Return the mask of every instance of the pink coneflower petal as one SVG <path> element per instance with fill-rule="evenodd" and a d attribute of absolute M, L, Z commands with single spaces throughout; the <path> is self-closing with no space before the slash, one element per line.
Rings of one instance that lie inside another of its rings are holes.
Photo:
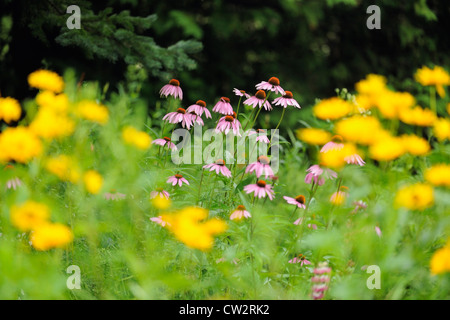
<path fill-rule="evenodd" d="M 233 132 L 234 135 L 241 136 L 240 129 L 241 129 L 241 125 L 239 121 L 235 118 L 235 114 L 233 111 L 233 115 L 228 115 L 221 118 L 219 120 L 215 130 L 216 133 L 220 133 L 223 132 L 226 136 L 229 132 Z"/>
<path fill-rule="evenodd" d="M 180 86 L 180 82 L 175 79 L 169 80 L 169 84 L 164 85 L 161 89 L 160 91 L 160 95 L 163 96 L 167 97 L 170 95 L 174 97 L 175 99 L 179 98 L 181 101 L 183 98 L 183 94 L 182 90 Z"/>
<path fill-rule="evenodd" d="M 260 83 L 256 85 L 256 89 L 259 90 L 265 90 L 272 91 L 278 94 L 285 95 L 285 91 L 281 88 L 279 79 L 275 77 L 271 77 L 268 81 L 263 81 Z"/>
<path fill-rule="evenodd" d="M 246 209 L 243 205 L 239 205 L 235 211 L 230 215 L 230 220 L 240 220 L 244 218 L 250 218 L 251 216 L 251 215 Z"/>
<path fill-rule="evenodd" d="M 211 114 L 209 111 L 206 107 L 206 103 L 202 100 L 198 100 L 194 105 L 189 106 L 186 110 L 186 112 L 191 113 L 193 113 L 192 112 L 201 117 L 203 114 L 204 112 L 206 118 L 211 118 Z"/>
<path fill-rule="evenodd" d="M 248 185 L 244 187 L 244 191 L 248 194 L 253 193 L 255 197 L 261 198 L 267 196 L 271 201 L 274 197 L 274 191 L 272 190 L 272 186 L 268 184 L 264 181 L 260 180 L 255 184 Z"/>
<path fill-rule="evenodd" d="M 377 226 L 375 226 L 375 231 L 378 236 L 381 237 L 382 235 L 381 229 Z"/>
<path fill-rule="evenodd" d="M 183 176 L 179 174 L 175 174 L 175 175 L 168 178 L 167 183 L 171 183 L 173 187 L 174 186 L 178 184 L 179 187 L 181 187 L 184 182 L 187 185 L 189 185 L 189 183 Z"/>
<path fill-rule="evenodd" d="M 185 127 L 189 130 L 192 124 L 191 114 L 187 113 L 185 109 L 181 108 L 178 108 L 177 111 L 168 113 L 161 119 L 166 120 L 170 123 L 173 124 L 181 123 L 183 128 L 185 128 Z"/>
<path fill-rule="evenodd" d="M 292 92 L 288 91 L 285 91 L 285 94 L 281 97 L 276 98 L 273 102 L 274 105 L 280 105 L 284 107 L 285 108 L 287 108 L 287 106 L 292 106 L 300 109 L 301 108 L 297 101 L 294 98 L 293 100 L 293 96 Z"/>
<path fill-rule="evenodd" d="M 269 166 L 270 160 L 268 157 L 264 156 L 260 156 L 257 161 L 248 165 L 245 171 L 245 173 L 250 173 L 255 172 L 255 173 L 258 178 L 263 174 L 265 174 L 265 177 L 274 176 L 273 171 L 270 165 Z"/>
<path fill-rule="evenodd" d="M 170 138 L 166 137 L 162 138 L 164 139 L 156 139 L 151 142 L 154 144 L 159 145 L 163 147 L 166 146 L 172 150 L 177 150 L 177 148 L 174 143 L 172 143 Z"/>
<path fill-rule="evenodd" d="M 305 197 L 302 195 L 300 195 L 295 198 L 287 197 L 288 196 L 283 196 L 284 199 L 290 204 L 295 205 L 299 208 L 301 208 L 305 209 Z"/>
<path fill-rule="evenodd" d="M 157 197 L 158 196 L 162 198 L 169 199 L 170 195 L 168 192 L 160 188 L 158 189 L 150 192 L 150 198 L 153 199 Z"/>
<path fill-rule="evenodd" d="M 259 108 L 264 107 L 265 110 L 268 111 L 272 110 L 272 107 L 269 101 L 266 100 L 266 93 L 262 90 L 258 90 L 255 95 L 245 100 L 243 104 L 251 106 L 254 108 L 258 107 Z"/>
<path fill-rule="evenodd" d="M 241 90 L 234 88 L 233 90 L 233 94 L 234 92 L 236 96 L 241 96 L 239 97 L 245 96 L 246 98 L 250 98 L 250 95 L 243 90 Z"/>
<path fill-rule="evenodd" d="M 358 154 L 355 154 L 348 156 L 344 158 L 344 162 L 345 161 L 349 164 L 356 164 L 360 166 L 364 166 L 365 162 L 362 159 Z"/>
<path fill-rule="evenodd" d="M 170 226 L 171 224 L 167 222 L 162 219 L 162 216 L 157 216 L 159 217 L 154 217 L 150 218 L 150 220 L 162 226 L 163 227 L 167 226 L 166 225 Z"/>
<path fill-rule="evenodd" d="M 203 166 L 204 169 L 211 169 L 208 171 L 215 171 L 217 175 L 219 173 L 226 177 L 231 177 L 231 171 L 226 167 L 225 162 L 224 160 L 220 159 L 213 163 Z"/>
<path fill-rule="evenodd" d="M 233 109 L 230 103 L 230 99 L 226 97 L 222 97 L 216 104 L 213 108 L 212 111 L 215 112 L 225 115 L 232 115 L 233 113 Z"/>

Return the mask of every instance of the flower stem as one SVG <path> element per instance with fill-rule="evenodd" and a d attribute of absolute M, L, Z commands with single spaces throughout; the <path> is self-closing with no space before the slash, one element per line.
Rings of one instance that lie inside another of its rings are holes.
<path fill-rule="evenodd" d="M 287 108 L 283 108 L 283 111 L 280 119 L 275 129 L 275 131 L 278 129 L 283 119 L 286 109 Z M 268 149 L 270 149 L 272 140 L 273 139 L 273 135 L 272 134 L 269 144 Z"/>

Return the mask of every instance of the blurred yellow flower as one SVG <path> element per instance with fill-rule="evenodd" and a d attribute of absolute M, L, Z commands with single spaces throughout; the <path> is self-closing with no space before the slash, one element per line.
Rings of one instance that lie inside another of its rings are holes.
<path fill-rule="evenodd" d="M 419 156 L 426 155 L 428 154 L 431 148 L 427 140 L 423 138 L 419 137 L 415 135 L 402 135 L 401 137 L 405 151 L 413 155 Z"/>
<path fill-rule="evenodd" d="M 450 239 L 446 246 L 435 251 L 430 261 L 430 270 L 432 275 L 436 275 L 441 274 L 448 272 L 450 272 Z"/>
<path fill-rule="evenodd" d="M 406 186 L 400 189 L 397 193 L 395 199 L 395 204 L 397 207 L 401 207 L 413 210 L 423 210 L 430 207 L 434 204 L 434 198 L 433 189 L 430 185 L 422 183 L 417 183 L 412 185 Z"/>
<path fill-rule="evenodd" d="M 296 131 L 296 135 L 298 139 L 307 143 L 311 145 L 323 145 L 327 143 L 327 142 L 331 140 L 331 134 L 328 132 L 324 130 L 316 128 L 301 128 Z"/>
<path fill-rule="evenodd" d="M 387 81 L 385 77 L 380 75 L 372 74 L 368 74 L 366 78 L 356 83 L 355 87 L 358 93 L 362 95 L 372 96 L 374 95 L 378 95 L 387 89 L 386 86 Z"/>
<path fill-rule="evenodd" d="M 313 111 L 315 116 L 320 119 L 327 120 L 335 120 L 343 117 L 349 114 L 353 110 L 353 105 L 350 103 L 337 97 L 332 98 L 324 99 L 314 106 Z"/>
<path fill-rule="evenodd" d="M 389 136 L 376 142 L 369 147 L 369 154 L 372 159 L 379 161 L 390 161 L 395 159 L 403 155 L 406 151 L 403 142 L 401 138 Z"/>
<path fill-rule="evenodd" d="M 102 124 L 106 124 L 109 118 L 109 112 L 107 107 L 103 105 L 98 104 L 94 101 L 87 100 L 83 100 L 77 104 L 76 113 L 79 117 L 84 119 Z"/>
<path fill-rule="evenodd" d="M 424 176 L 425 180 L 435 186 L 443 186 L 450 187 L 450 165 L 448 164 L 437 164 L 425 170 Z"/>
<path fill-rule="evenodd" d="M 336 192 L 330 197 L 330 202 L 333 204 L 338 206 L 343 204 L 347 196 L 348 189 L 346 186 L 342 186 L 338 189 L 340 190 Z"/>
<path fill-rule="evenodd" d="M 30 124 L 30 130 L 40 137 L 47 139 L 51 139 L 64 137 L 69 136 L 74 132 L 75 128 L 75 122 L 66 115 L 57 113 L 48 108 L 44 108 L 39 110 L 37 114 L 33 120 Z"/>
<path fill-rule="evenodd" d="M 98 194 L 100 191 L 103 185 L 103 178 L 97 171 L 93 170 L 89 170 L 84 174 L 83 179 L 85 186 L 86 190 L 90 193 L 93 194 Z"/>
<path fill-rule="evenodd" d="M 171 200 L 165 197 L 164 197 L 157 196 L 152 199 L 151 200 L 152 205 L 156 208 L 160 210 L 164 210 L 168 209 L 171 205 Z"/>
<path fill-rule="evenodd" d="M 78 166 L 73 159 L 66 155 L 60 155 L 55 157 L 48 159 L 46 163 L 46 169 L 57 176 L 63 181 L 69 181 L 73 183 L 77 183 L 80 178 L 80 171 L 78 168 Z"/>
<path fill-rule="evenodd" d="M 446 109 L 448 114 L 450 115 L 450 103 L 448 103 Z"/>
<path fill-rule="evenodd" d="M 377 137 L 378 134 L 382 129 L 380 122 L 375 117 L 369 116 L 363 116 L 357 115 L 341 120 L 336 123 L 335 130 L 338 135 L 342 136 L 344 140 L 356 143 L 363 145 L 369 145 L 375 142 L 379 137 Z"/>
<path fill-rule="evenodd" d="M 433 132 L 436 137 L 439 141 L 442 141 L 448 139 L 450 140 L 450 120 L 447 118 L 437 118 L 433 125 Z"/>
<path fill-rule="evenodd" d="M 0 161 L 6 162 L 12 160 L 23 163 L 28 163 L 31 159 L 40 155 L 42 151 L 42 144 L 38 137 L 27 127 L 20 126 L 15 128 L 11 127 L 6 128 L 0 135 Z"/>
<path fill-rule="evenodd" d="M 340 148 L 331 149 L 326 152 L 319 152 L 319 161 L 321 166 L 325 166 L 337 170 L 343 167 L 347 163 L 346 158 L 351 156 L 357 154 L 359 155 L 357 149 L 355 145 L 351 143 L 343 143 L 343 147 L 339 149 Z"/>
<path fill-rule="evenodd" d="M 56 73 L 51 71 L 45 70 L 38 70 L 28 75 L 28 82 L 30 86 L 38 89 L 47 90 L 51 91 L 55 93 L 59 93 L 63 91 L 64 87 L 64 83 L 63 78 Z"/>
<path fill-rule="evenodd" d="M 12 121 L 16 121 L 20 119 L 21 113 L 21 108 L 19 103 L 16 99 L 9 97 L 5 97 L 7 98 L 0 98 L 0 119 L 2 119 L 8 124 Z"/>
<path fill-rule="evenodd" d="M 214 240 L 213 236 L 225 232 L 227 225 L 223 220 L 215 219 L 204 221 L 208 216 L 208 211 L 202 208 L 194 207 L 187 207 L 173 214 L 164 216 L 165 220 L 168 224 L 169 229 L 174 233 L 175 237 L 189 247 L 205 251 L 212 248 Z"/>
<path fill-rule="evenodd" d="M 406 109 L 400 110 L 399 115 L 399 119 L 403 122 L 410 125 L 421 126 L 432 126 L 436 120 L 436 116 L 432 110 L 428 109 L 421 108 L 419 105 L 414 108 L 410 109 Z"/>
<path fill-rule="evenodd" d="M 65 113 L 68 111 L 70 103 L 67 95 L 63 93 L 56 95 L 51 91 L 46 90 L 39 93 L 36 97 L 36 101 L 41 109 L 49 109 L 54 112 L 59 113 Z"/>
<path fill-rule="evenodd" d="M 450 75 L 442 67 L 436 66 L 432 69 L 425 66 L 420 69 L 418 69 L 415 75 L 415 80 L 424 86 L 435 86 L 438 93 L 440 97 L 445 97 L 445 93 L 444 86 L 450 85 Z"/>
<path fill-rule="evenodd" d="M 399 115 L 402 111 L 408 110 L 415 105 L 415 99 L 410 93 L 404 92 L 395 92 L 386 90 L 384 93 L 380 94 L 378 99 L 377 106 L 382 116 L 387 119 L 397 119 Z"/>
<path fill-rule="evenodd" d="M 139 149 L 144 150 L 148 149 L 151 145 L 152 140 L 148 134 L 142 131 L 140 131 L 130 126 L 126 126 L 122 131 L 122 137 L 125 143 L 128 144 L 132 145 Z"/>
<path fill-rule="evenodd" d="M 63 248 L 73 241 L 73 236 L 72 232 L 70 228 L 62 224 L 56 223 L 46 223 L 38 226 L 33 230 L 31 237 L 31 244 L 36 250 L 43 251 L 49 250 L 55 248 Z"/>
<path fill-rule="evenodd" d="M 29 200 L 24 203 L 18 206 L 14 205 L 11 209 L 10 217 L 12 225 L 18 229 L 22 231 L 29 231 L 42 224 L 47 222 L 50 217 L 50 211 L 48 207 L 44 204 Z"/>

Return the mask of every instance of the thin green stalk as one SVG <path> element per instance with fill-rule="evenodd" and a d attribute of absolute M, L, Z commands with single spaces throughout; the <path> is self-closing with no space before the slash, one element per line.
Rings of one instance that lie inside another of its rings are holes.
<path fill-rule="evenodd" d="M 283 119 L 284 115 L 286 111 L 286 108 L 283 108 L 283 111 L 280 119 L 275 129 L 275 133 L 276 131 L 279 127 Z M 273 139 L 273 135 L 272 134 L 268 147 L 268 149 L 270 149 L 272 140 Z"/>

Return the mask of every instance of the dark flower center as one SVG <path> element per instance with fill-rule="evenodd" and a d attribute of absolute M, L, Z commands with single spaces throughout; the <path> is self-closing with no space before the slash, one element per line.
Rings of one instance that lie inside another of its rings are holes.
<path fill-rule="evenodd" d="M 237 210 L 244 211 L 242 210 L 246 210 L 245 206 L 241 205 L 238 205 Z"/>
<path fill-rule="evenodd" d="M 291 91 L 285 91 L 285 95 L 282 97 L 286 98 L 291 99 L 293 98 L 293 95 Z"/>
<path fill-rule="evenodd" d="M 247 91 L 242 90 L 238 90 L 243 94 L 247 93 L 245 92 Z"/>
<path fill-rule="evenodd" d="M 276 77 L 272 77 L 267 81 L 271 84 L 275 86 L 279 86 L 280 84 L 280 82 L 278 78 Z"/>
<path fill-rule="evenodd" d="M 263 180 L 258 180 L 256 183 L 259 187 L 264 188 L 266 186 L 266 182 Z"/>
<path fill-rule="evenodd" d="M 233 111 L 233 116 L 232 114 L 233 118 L 237 119 L 235 118 L 237 118 L 237 113 Z"/>
<path fill-rule="evenodd" d="M 195 103 L 198 105 L 202 107 L 206 107 L 206 102 L 202 100 L 199 100 Z"/>
<path fill-rule="evenodd" d="M 302 195 L 297 195 L 299 196 L 295 197 L 295 199 L 298 203 L 305 204 L 305 197 Z"/>
<path fill-rule="evenodd" d="M 221 97 L 221 99 L 223 102 L 230 103 L 230 99 L 226 97 Z"/>
<path fill-rule="evenodd" d="M 333 142 L 338 143 L 343 143 L 343 138 L 339 135 L 334 135 L 331 139 Z"/>
<path fill-rule="evenodd" d="M 180 82 L 176 79 L 171 79 L 169 82 L 169 84 L 176 86 L 180 86 Z"/>
<path fill-rule="evenodd" d="M 265 133 L 265 129 L 257 129 L 256 131 L 259 133 Z"/>
<path fill-rule="evenodd" d="M 226 116 L 225 117 L 225 121 L 229 122 L 233 122 L 235 118 L 232 116 L 228 115 Z"/>
<path fill-rule="evenodd" d="M 178 180 L 179 179 L 183 178 L 183 176 L 179 174 L 175 174 L 175 176 Z"/>
<path fill-rule="evenodd" d="M 185 114 L 186 112 L 187 111 L 183 108 L 178 108 L 177 111 L 179 113 Z"/>
<path fill-rule="evenodd" d="M 344 186 L 341 186 L 339 190 L 343 192 L 344 192 L 348 191 L 348 187 Z"/>
<path fill-rule="evenodd" d="M 215 161 L 215 164 L 222 166 L 226 165 L 225 164 L 225 161 L 221 159 L 219 159 Z"/>
<path fill-rule="evenodd" d="M 257 160 L 262 164 L 267 165 L 270 163 L 270 159 L 266 156 L 259 156 Z"/>
<path fill-rule="evenodd" d="M 167 142 L 170 142 L 172 140 L 168 137 L 164 137 L 163 139 Z"/>
<path fill-rule="evenodd" d="M 258 90 L 255 95 L 256 97 L 257 98 L 261 100 L 264 100 L 266 97 L 266 95 L 265 91 L 262 90 Z"/>

